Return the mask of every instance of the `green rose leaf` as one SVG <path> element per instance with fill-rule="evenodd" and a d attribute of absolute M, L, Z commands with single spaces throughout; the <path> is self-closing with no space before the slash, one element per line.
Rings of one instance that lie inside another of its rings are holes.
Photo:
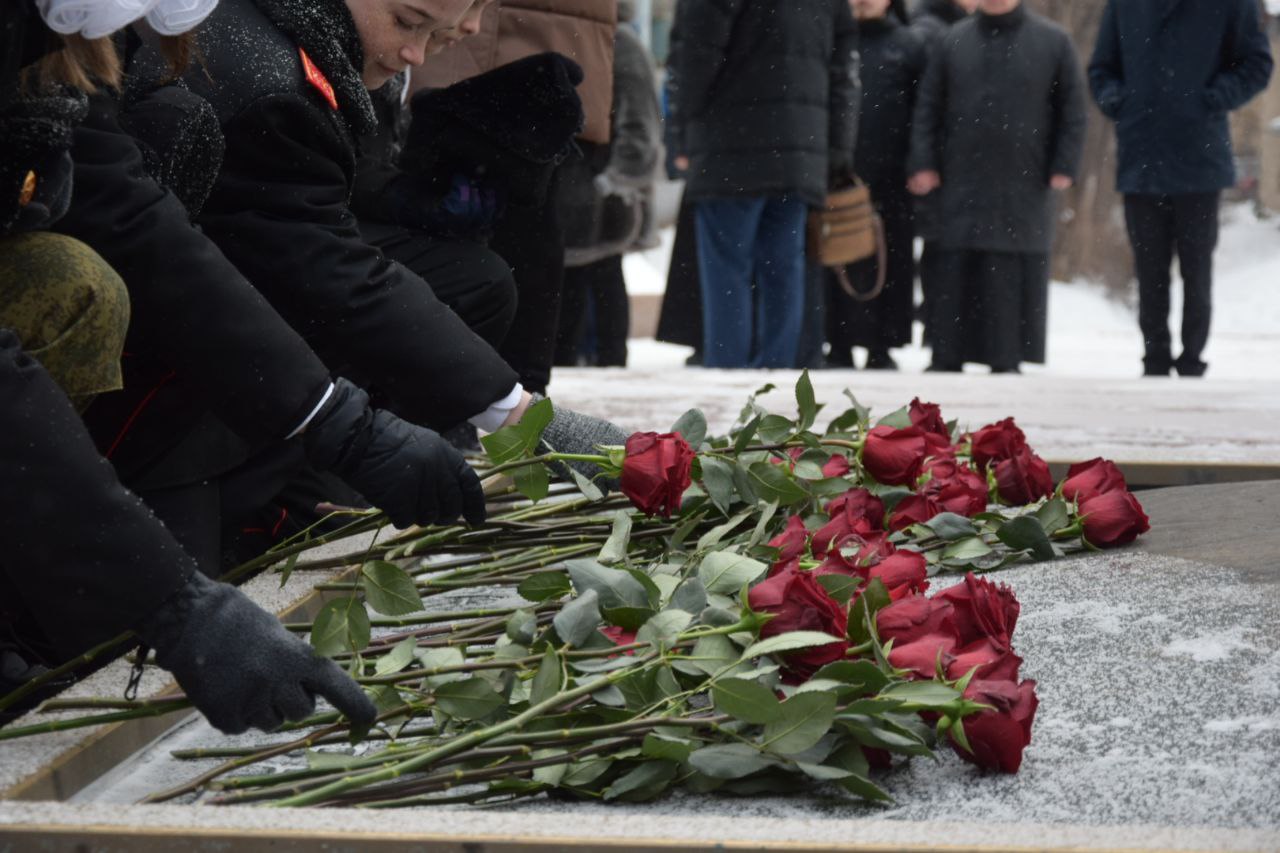
<path fill-rule="evenodd" d="M 776 503 L 782 506 L 790 506 L 805 500 L 809 497 L 808 493 L 799 482 L 789 476 L 782 465 L 775 465 L 769 462 L 762 461 L 751 464 L 748 469 L 748 474 L 752 488 L 758 498 L 768 503 Z"/>
<path fill-rule="evenodd" d="M 491 714 L 505 703 L 504 698 L 493 690 L 492 686 L 482 678 L 469 678 L 464 680 L 447 683 L 436 688 L 434 695 L 436 706 L 445 713 L 458 719 L 469 720 L 481 719 Z"/>
<path fill-rule="evenodd" d="M 637 642 L 643 642 L 648 643 L 657 648 L 667 649 L 677 641 L 679 634 L 693 621 L 693 614 L 677 609 L 669 609 L 656 614 L 643 624 L 637 634 Z"/>
<path fill-rule="evenodd" d="M 954 541 L 977 535 L 978 530 L 970 519 L 954 513 L 943 512 L 926 522 L 924 526 L 931 530 L 938 537 L 947 541 Z"/>
<path fill-rule="evenodd" d="M 716 710 L 747 723 L 762 725 L 780 720 L 782 713 L 782 706 L 772 690 L 754 681 L 732 678 L 726 678 L 713 683 L 711 697 Z"/>
<path fill-rule="evenodd" d="M 744 585 L 752 582 L 764 574 L 768 567 L 764 563 L 741 555 L 726 551 L 714 551 L 704 557 L 698 569 L 698 578 L 707 592 L 731 595 L 738 593 Z"/>
<path fill-rule="evenodd" d="M 603 793 L 604 800 L 609 801 L 622 798 L 632 801 L 651 799 L 663 791 L 675 777 L 680 766 L 675 762 L 666 760 L 656 760 L 646 762 L 614 781 Z"/>
<path fill-rule="evenodd" d="M 669 432 L 679 433 L 692 448 L 696 451 L 706 438 L 707 428 L 707 422 L 705 416 L 701 410 L 695 408 L 687 411 L 678 418 Z"/>
<path fill-rule="evenodd" d="M 627 554 L 632 528 L 632 519 L 629 512 L 621 510 L 615 513 L 610 536 L 602 547 L 597 557 L 599 563 L 622 563 L 626 561 Z"/>
<path fill-rule="evenodd" d="M 1047 560 L 1056 557 L 1053 548 L 1040 521 L 1035 516 L 1022 516 L 1008 520 L 997 529 L 996 534 L 1001 542 L 1016 550 L 1028 550 L 1036 559 Z"/>
<path fill-rule="evenodd" d="M 702 581 L 698 578 L 694 577 L 685 580 L 679 584 L 670 598 L 670 606 L 675 609 L 682 610 L 691 613 L 701 613 L 706 607 L 708 602 L 707 591 Z"/>
<path fill-rule="evenodd" d="M 543 500 L 549 492 L 550 482 L 549 475 L 544 464 L 530 464 L 515 469 L 512 473 L 513 482 L 517 490 L 531 501 L 537 502 Z"/>
<path fill-rule="evenodd" d="M 984 557 L 992 553 L 992 549 L 978 536 L 971 536 L 951 543 L 941 554 L 942 561 L 949 563 L 963 563 Z"/>
<path fill-rule="evenodd" d="M 912 425 L 909 412 L 909 407 L 905 406 L 888 414 L 878 420 L 876 426 L 887 426 L 900 429 L 911 427 Z"/>
<path fill-rule="evenodd" d="M 417 637 L 408 637 L 393 647 L 391 651 L 379 657 L 375 664 L 375 675 L 382 676 L 392 674 L 402 670 L 415 660 Z"/>
<path fill-rule="evenodd" d="M 311 643 L 318 654 L 331 657 L 342 652 L 358 652 L 367 647 L 371 636 L 371 627 L 368 614 L 362 602 L 352 596 L 327 602 L 321 609 L 314 622 L 311 635 Z"/>
<path fill-rule="evenodd" d="M 592 482 L 586 477 L 573 468 L 567 468 L 574 482 L 583 496 L 592 501 L 599 501 L 604 498 L 604 494 L 601 489 Z"/>
<path fill-rule="evenodd" d="M 544 571 L 530 576 L 521 582 L 517 588 L 519 595 L 527 601 L 536 602 L 541 602 L 560 597 L 570 593 L 572 589 L 568 575 L 561 571 Z"/>
<path fill-rule="evenodd" d="M 1066 502 L 1060 498 L 1055 498 L 1046 502 L 1033 514 L 1046 534 L 1051 535 L 1070 525 L 1070 514 Z"/>
<path fill-rule="evenodd" d="M 871 661 L 836 661 L 821 668 L 812 678 L 817 679 L 828 679 L 859 687 L 859 695 L 872 695 L 880 692 L 889 682 L 889 678 Z"/>
<path fill-rule="evenodd" d="M 758 429 L 760 437 L 765 443 L 774 444 L 786 441 L 796 431 L 796 424 L 788 418 L 774 414 L 770 414 L 763 417 L 760 421 Z"/>
<path fill-rule="evenodd" d="M 575 589 L 581 594 L 591 589 L 597 593 L 601 608 L 610 609 L 625 607 L 647 609 L 651 608 L 650 590 L 628 571 L 604 566 L 594 560 L 577 559 L 566 561 L 565 565 L 568 570 Z"/>
<path fill-rule="evenodd" d="M 361 582 L 368 604 L 378 613 L 389 616 L 400 616 L 421 611 L 424 605 L 413 580 L 406 571 L 394 564 L 384 561 L 371 561 L 364 564 L 361 569 Z"/>
<path fill-rule="evenodd" d="M 890 603 L 891 599 L 882 581 L 878 578 L 873 578 L 851 607 L 847 623 L 849 639 L 855 644 L 862 644 L 870 641 L 873 635 L 872 628 L 875 623 L 875 614 Z"/>
<path fill-rule="evenodd" d="M 775 765 L 775 761 L 747 744 L 733 743 L 705 747 L 691 753 L 687 762 L 693 769 L 713 779 L 738 779 Z"/>
<path fill-rule="evenodd" d="M 526 645 L 532 642 L 537 632 L 537 616 L 531 610 L 518 610 L 508 618 L 505 628 L 506 635 L 514 642 Z"/>
<path fill-rule="evenodd" d="M 817 579 L 819 583 L 834 600 L 843 605 L 848 603 L 857 589 L 861 582 L 861 578 L 835 574 L 821 575 Z"/>
<path fill-rule="evenodd" d="M 813 387 L 808 371 L 803 370 L 795 386 L 795 394 L 799 416 L 798 432 L 808 430 L 814 423 L 821 408 L 816 401 Z"/>
<path fill-rule="evenodd" d="M 822 632 L 810 631 L 796 631 L 785 633 L 756 642 L 747 648 L 741 655 L 741 660 L 747 660 L 757 657 L 825 645 L 836 642 L 841 642 L 843 638 L 836 637 Z"/>
<path fill-rule="evenodd" d="M 554 648 L 548 648 L 544 653 L 538 669 L 530 685 L 530 704 L 537 704 L 556 695 L 562 689 L 564 682 L 564 675 L 559 654 Z"/>
<path fill-rule="evenodd" d="M 650 733 L 645 736 L 642 746 L 642 754 L 646 757 L 668 761 L 686 762 L 694 747 L 694 742 L 686 739 Z"/>
<path fill-rule="evenodd" d="M 880 694 L 883 698 L 895 700 L 909 705 L 908 710 L 921 710 L 943 708 L 961 699 L 961 692 L 944 684 L 931 681 L 916 681 L 895 684 L 887 688 Z"/>
<path fill-rule="evenodd" d="M 553 620 L 553 625 L 558 636 L 568 645 L 579 647 L 594 633 L 601 623 L 601 615 L 599 611 L 599 597 L 595 589 L 589 589 L 563 607 Z"/>
<path fill-rule="evenodd" d="M 828 693 L 803 693 L 794 696 L 781 704 L 779 718 L 766 724 L 762 738 L 764 747 L 772 752 L 785 755 L 801 752 L 815 745 L 829 730 L 835 718 L 836 697 Z"/>
<path fill-rule="evenodd" d="M 699 639 L 689 654 L 675 659 L 672 665 L 681 672 L 694 676 L 702 675 L 711 676 L 725 671 L 739 662 L 740 655 L 737 647 L 728 639 L 722 635 L 709 635 Z"/>
<path fill-rule="evenodd" d="M 733 500 L 734 492 L 733 467 L 730 463 L 723 460 L 712 458 L 703 458 L 701 462 L 702 484 L 713 504 L 723 513 L 727 514 Z"/>

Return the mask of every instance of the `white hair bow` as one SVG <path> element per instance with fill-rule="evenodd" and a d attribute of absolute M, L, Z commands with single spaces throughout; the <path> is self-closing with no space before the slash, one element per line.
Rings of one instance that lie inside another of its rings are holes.
<path fill-rule="evenodd" d="M 89 39 L 105 37 L 145 16 L 152 28 L 163 35 L 175 35 L 185 32 L 201 23 L 216 7 L 218 0 L 35 0 L 37 8 L 47 25 L 56 32 L 63 34 L 77 33 Z"/>

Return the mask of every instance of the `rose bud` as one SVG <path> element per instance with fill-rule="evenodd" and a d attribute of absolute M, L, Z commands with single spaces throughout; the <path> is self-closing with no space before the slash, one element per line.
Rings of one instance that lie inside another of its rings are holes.
<path fill-rule="evenodd" d="M 923 555 L 910 551 L 899 550 L 875 565 L 871 566 L 866 575 L 867 579 L 880 579 L 889 593 L 891 601 L 898 601 L 911 594 L 922 594 L 928 589 L 927 572 L 927 563 Z"/>
<path fill-rule="evenodd" d="M 1130 543 L 1139 535 L 1150 530 L 1149 520 L 1137 498 L 1129 491 L 1113 491 L 1093 497 L 1081 503 L 1079 508 L 1084 538 L 1091 544 L 1099 548 L 1114 547 Z"/>
<path fill-rule="evenodd" d="M 1054 485 L 1051 473 L 1046 462 L 1027 447 L 1017 449 L 1009 458 L 997 462 L 993 468 L 999 497 L 1009 505 L 1022 505 L 1031 503 L 1053 494 Z"/>
<path fill-rule="evenodd" d="M 960 679 L 976 667 L 975 679 L 1016 682 L 1022 659 L 1009 649 L 984 638 L 957 650 L 954 658 L 947 670 L 947 677 L 951 679 Z"/>
<path fill-rule="evenodd" d="M 915 427 L 898 429 L 886 426 L 878 426 L 871 429 L 867 436 L 862 451 L 862 460 L 865 470 L 877 481 L 886 485 L 913 485 L 920 474 L 929 448 L 922 431 Z"/>
<path fill-rule="evenodd" d="M 988 500 L 988 491 L 987 482 L 967 466 L 954 463 L 947 463 L 934 468 L 934 477 L 922 487 L 921 493 L 933 500 L 944 511 L 970 517 L 986 509 Z"/>
<path fill-rule="evenodd" d="M 983 473 L 992 462 L 1009 458 L 1019 449 L 1026 447 L 1025 435 L 1011 417 L 985 427 L 972 434 L 970 438 L 971 455 L 974 465 Z"/>
<path fill-rule="evenodd" d="M 1016 685 L 1008 681 L 975 680 L 964 691 L 965 698 L 993 706 L 994 710 L 983 711 L 963 719 L 964 732 L 973 751 L 969 752 L 951 740 L 952 747 L 961 758 L 985 768 L 1015 774 L 1020 766 L 1024 749 L 1030 742 L 1032 725 L 1038 704 L 1034 689 L 1036 681 L 1028 680 Z"/>
<path fill-rule="evenodd" d="M 914 494 L 903 498 L 896 506 L 889 523 L 890 531 L 896 532 L 912 525 L 925 523 L 944 510 L 933 498 L 926 495 Z"/>
<path fill-rule="evenodd" d="M 811 572 L 788 570 L 772 576 L 751 589 L 748 595 L 749 606 L 754 611 L 774 615 L 759 631 L 762 639 L 794 631 L 817 631 L 843 638 L 847 631 L 847 611 L 829 595 Z M 848 646 L 847 639 L 827 644 L 782 654 L 784 667 L 804 680 L 826 664 L 842 659 Z"/>
<path fill-rule="evenodd" d="M 961 582 L 936 594 L 933 599 L 947 601 L 954 606 L 952 618 L 960 647 L 964 647 L 980 639 L 988 639 L 1005 648 L 1011 648 L 1011 640 L 1020 610 L 1020 606 L 1011 588 L 1003 584 L 997 585 L 984 578 L 979 578 L 969 571 Z"/>
<path fill-rule="evenodd" d="M 620 489 L 642 513 L 650 516 L 660 513 L 668 517 L 679 510 L 683 494 L 691 482 L 690 472 L 695 453 L 679 433 L 658 434 L 650 432 L 639 432 L 630 436 L 625 443 L 625 453 L 620 482 Z"/>
<path fill-rule="evenodd" d="M 878 529 L 884 527 L 884 506 L 882 501 L 865 488 L 859 487 L 849 490 L 829 502 L 826 507 L 829 517 L 834 519 L 840 515 L 846 516 L 852 521 L 865 520 L 869 528 Z"/>
<path fill-rule="evenodd" d="M 1063 498 L 1080 503 L 1090 498 L 1113 491 L 1127 491 L 1127 485 L 1121 470 L 1112 462 L 1099 457 L 1088 461 L 1075 464 L 1070 467 L 1062 488 Z"/>
<path fill-rule="evenodd" d="M 929 634 L 955 634 L 951 618 L 953 607 L 948 601 L 916 595 L 907 597 L 883 607 L 876 613 L 877 631 L 882 642 L 894 641 L 896 645 L 907 644 Z"/>
<path fill-rule="evenodd" d="M 784 530 L 767 543 L 770 547 L 777 548 L 779 552 L 776 562 L 788 562 L 797 558 L 804 553 L 808 543 L 809 535 L 802 518 L 798 516 L 790 517 Z"/>
<path fill-rule="evenodd" d="M 908 413 L 911 424 L 925 433 L 940 437 L 948 446 L 950 443 L 950 433 L 941 414 L 940 407 L 934 403 L 924 403 L 917 397 L 910 402 Z"/>
<path fill-rule="evenodd" d="M 955 637 L 949 633 L 936 633 L 922 636 L 900 646 L 895 642 L 888 655 L 889 663 L 898 669 L 908 671 L 908 678 L 932 679 L 936 677 L 938 660 L 940 654 L 942 670 L 947 671 L 954 657 L 953 653 L 956 643 Z"/>

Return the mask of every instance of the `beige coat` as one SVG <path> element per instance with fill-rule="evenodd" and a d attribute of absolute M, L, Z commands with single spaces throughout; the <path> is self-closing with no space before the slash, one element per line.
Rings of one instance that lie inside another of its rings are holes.
<path fill-rule="evenodd" d="M 496 0 L 484 13 L 481 32 L 428 59 L 425 65 L 413 71 L 413 88 L 446 86 L 527 56 L 548 51 L 558 52 L 576 61 L 584 70 L 585 79 L 578 89 L 584 105 L 585 124 L 581 139 L 606 145 L 610 138 L 610 115 L 612 107 L 614 34 L 617 23 L 617 4 L 611 0 Z"/>

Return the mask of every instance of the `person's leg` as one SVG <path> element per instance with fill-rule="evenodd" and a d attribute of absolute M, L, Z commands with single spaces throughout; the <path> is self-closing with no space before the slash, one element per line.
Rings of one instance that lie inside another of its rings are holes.
<path fill-rule="evenodd" d="M 795 359 L 793 366 L 798 369 L 821 369 L 825 364 L 823 343 L 825 336 L 827 307 L 827 271 L 820 263 L 805 257 L 803 264 L 803 284 L 804 300 L 801 309 L 802 315 L 801 330 L 797 340 Z"/>
<path fill-rule="evenodd" d="M 754 244 L 755 277 L 759 290 L 756 325 L 757 353 L 752 363 L 753 367 L 774 368 L 791 368 L 795 366 L 801 335 L 805 328 L 806 278 L 804 242 L 807 207 L 802 200 L 792 197 L 768 198 L 763 207 Z"/>
<path fill-rule="evenodd" d="M 1020 327 L 1020 345 L 1022 361 L 1042 364 L 1046 361 L 1047 341 L 1047 325 L 1049 290 L 1049 257 L 1047 253 L 1021 253 L 1022 291 Z"/>
<path fill-rule="evenodd" d="M 125 284 L 106 262 L 85 244 L 60 234 L 36 232 L 10 236 L 0 240 L 0 325 L 15 331 L 27 352 L 38 360 L 81 411 L 100 393 L 122 388 L 120 360 L 131 311 Z"/>
<path fill-rule="evenodd" d="M 867 366 L 873 369 L 896 369 L 896 364 L 889 353 L 891 349 L 912 344 L 913 337 L 914 303 L 914 227 L 910 196 L 903 190 L 881 187 L 877 197 L 884 227 L 887 265 L 884 290 L 877 299 L 877 326 L 875 338 L 869 347 Z"/>
<path fill-rule="evenodd" d="M 1022 257 L 1019 253 L 996 252 L 981 252 L 979 260 L 979 289 L 983 309 L 981 314 L 979 332 L 985 344 L 985 359 L 994 373 L 1017 373 L 1022 354 L 1023 276 Z"/>
<path fill-rule="evenodd" d="M 1155 376 L 1167 376 L 1172 365 L 1171 340 L 1168 324 L 1170 305 L 1170 273 L 1174 239 L 1172 209 L 1166 196 L 1129 194 L 1124 197 L 1126 226 L 1133 254 L 1139 294 L 1139 324 L 1144 344 L 1144 374 Z"/>
<path fill-rule="evenodd" d="M 1184 300 L 1181 333 L 1182 350 L 1175 363 L 1178 373 L 1183 376 L 1201 377 L 1208 366 L 1201 358 L 1209 335 L 1212 306 L 1212 266 L 1219 233 L 1219 193 L 1205 193 L 1173 196 L 1175 237 L 1183 286 Z"/>
<path fill-rule="evenodd" d="M 361 232 L 367 241 L 382 251 L 387 258 L 403 265 L 425 280 L 435 295 L 492 347 L 500 347 L 510 331 L 517 309 L 516 284 L 510 267 L 497 253 L 476 242 L 458 239 L 436 239 L 423 232 L 379 223 L 361 224 Z"/>
<path fill-rule="evenodd" d="M 709 199 L 697 202 L 696 215 L 698 267 L 703 309 L 703 340 L 704 366 L 711 368 L 744 368 L 750 366 L 752 338 L 752 249 L 765 203 L 763 198 Z"/>
<path fill-rule="evenodd" d="M 553 363 L 557 366 L 574 366 L 578 365 L 579 347 L 583 333 L 585 321 L 587 284 L 591 276 L 590 265 L 584 266 L 567 266 L 564 271 L 555 351 Z"/>
<path fill-rule="evenodd" d="M 510 332 L 497 351 L 516 370 L 524 387 L 531 392 L 545 393 L 550 377 L 555 347 L 564 270 L 564 238 L 557 213 L 556 197 L 558 182 L 554 177 L 544 204 L 533 206 L 509 205 L 498 226 L 490 245 L 510 266 L 517 285 L 518 298 L 515 317 Z"/>
<path fill-rule="evenodd" d="M 623 269 L 623 255 L 613 255 L 594 264 L 594 274 L 590 285 L 594 298 L 596 322 L 596 365 L 602 367 L 625 367 L 627 360 L 627 344 L 630 320 L 629 303 Z"/>
<path fill-rule="evenodd" d="M 844 292 L 836 272 L 825 267 L 822 271 L 826 298 L 825 327 L 826 339 L 830 346 L 825 363 L 830 367 L 851 369 L 855 366 L 852 351 L 855 342 L 858 305 Z M 848 265 L 846 269 L 846 275 L 856 275 L 856 271 L 862 265 Z"/>
<path fill-rule="evenodd" d="M 964 363 L 964 341 L 962 335 L 966 312 L 965 297 L 972 266 L 978 254 L 962 250 L 942 251 L 935 248 L 931 261 L 932 275 L 927 304 L 929 312 L 928 325 L 932 350 L 930 370 L 936 372 L 959 372 Z"/>

